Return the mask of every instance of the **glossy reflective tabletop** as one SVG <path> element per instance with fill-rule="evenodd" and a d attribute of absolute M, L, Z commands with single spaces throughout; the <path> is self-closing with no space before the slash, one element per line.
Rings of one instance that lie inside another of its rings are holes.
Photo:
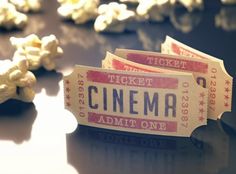
<path fill-rule="evenodd" d="M 13 36 L 20 37 L 35 33 L 41 36 L 55 34 L 60 41 L 65 54 L 57 62 L 57 71 L 48 72 L 42 69 L 34 72 L 38 80 L 35 89 L 37 94 L 33 103 L 24 103 L 12 100 L 0 105 L 0 174 L 125 174 L 200 174 L 236 174 L 236 96 L 234 91 L 233 96 L 232 112 L 223 114 L 221 120 L 215 121 L 208 121 L 208 125 L 196 129 L 190 138 L 180 138 L 134 134 L 80 126 L 74 131 L 77 125 L 74 116 L 64 109 L 62 83 L 62 76 L 71 73 L 75 64 L 79 64 L 100 67 L 106 51 L 112 51 L 116 48 L 127 48 L 156 51 L 160 51 L 160 45 L 168 35 L 190 46 L 209 54 L 223 59 L 228 73 L 235 78 L 236 74 L 236 6 L 221 6 L 218 1 L 206 1 L 205 10 L 192 13 L 177 9 L 171 13 L 171 17 L 160 23 L 154 23 L 148 22 L 135 24 L 135 30 L 118 34 L 98 34 L 93 29 L 93 22 L 80 26 L 76 26 L 72 22 L 64 21 L 57 15 L 56 10 L 58 6 L 56 0 L 46 0 L 42 13 L 29 15 L 29 25 L 22 31 L 16 31 L 8 32 L 0 29 L 0 59 L 7 59 L 12 57 L 14 50 L 10 45 L 9 37 Z M 235 83 L 232 87 L 236 90 Z"/>

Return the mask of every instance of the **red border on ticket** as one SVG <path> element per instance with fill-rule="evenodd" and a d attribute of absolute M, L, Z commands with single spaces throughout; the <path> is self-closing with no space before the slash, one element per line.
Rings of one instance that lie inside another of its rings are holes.
<path fill-rule="evenodd" d="M 149 88 L 153 88 L 172 89 L 177 89 L 178 87 L 178 79 L 176 78 L 162 77 L 152 76 L 132 75 L 117 73 L 100 72 L 91 70 L 87 72 L 87 80 L 92 82 L 96 82 L 100 83 L 127 86 L 142 87 Z"/>

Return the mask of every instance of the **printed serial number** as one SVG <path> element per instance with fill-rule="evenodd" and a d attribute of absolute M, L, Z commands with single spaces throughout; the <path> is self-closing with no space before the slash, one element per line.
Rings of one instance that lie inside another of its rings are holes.
<path fill-rule="evenodd" d="M 216 87 L 217 83 L 216 80 L 217 76 L 216 78 L 217 69 L 216 68 L 212 68 L 211 71 L 212 74 L 210 78 L 211 80 L 210 79 L 209 92 L 209 109 L 213 110 L 214 111 L 215 111 L 216 99 Z"/>
<path fill-rule="evenodd" d="M 183 88 L 182 93 L 181 108 L 181 121 L 182 121 L 181 125 L 185 128 L 189 127 L 188 126 L 189 112 L 189 91 L 188 86 L 189 88 L 189 83 L 187 82 L 183 82 L 182 85 Z"/>
<path fill-rule="evenodd" d="M 79 115 L 80 117 L 84 117 L 86 116 L 84 111 L 85 109 L 85 92 L 84 83 L 83 76 L 80 74 L 78 74 L 78 82 L 77 80 L 78 86 L 78 91 L 79 107 L 78 105 L 79 109 Z"/>

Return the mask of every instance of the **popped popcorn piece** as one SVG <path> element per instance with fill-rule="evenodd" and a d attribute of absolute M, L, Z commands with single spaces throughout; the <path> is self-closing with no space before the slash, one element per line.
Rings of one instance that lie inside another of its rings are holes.
<path fill-rule="evenodd" d="M 215 17 L 215 26 L 223 29 L 227 31 L 235 31 L 236 29 L 236 6 L 226 6 L 222 7 L 219 13 Z"/>
<path fill-rule="evenodd" d="M 28 19 L 26 15 L 17 11 L 14 5 L 10 3 L 9 4 L 7 0 L 1 0 L 0 3 L 0 27 L 7 28 L 5 29 L 19 28 L 19 29 L 23 28 L 26 24 Z"/>
<path fill-rule="evenodd" d="M 127 5 L 123 4 L 121 4 L 114 2 L 112 2 L 108 4 L 103 4 L 99 6 L 98 11 L 99 15 L 96 19 L 94 25 L 94 27 L 95 31 L 100 32 L 108 31 L 113 32 L 122 32 L 125 30 L 126 26 L 126 24 L 132 20 L 135 16 L 135 14 L 134 12 L 127 9 Z"/>
<path fill-rule="evenodd" d="M 14 55 L 13 59 L 21 59 L 22 57 L 26 57 L 29 65 L 29 70 L 34 70 L 38 69 L 42 66 L 43 67 L 47 70 L 51 70 L 55 69 L 56 65 L 55 62 L 55 58 L 59 56 L 63 53 L 63 51 L 61 47 L 59 47 L 59 42 L 55 36 L 54 35 L 46 36 L 44 37 L 40 40 L 38 36 L 34 34 L 32 34 L 24 38 L 19 38 L 11 37 L 10 40 L 12 45 L 16 47 L 16 51 Z"/>
<path fill-rule="evenodd" d="M 203 7 L 203 0 L 170 0 L 171 5 L 172 4 L 176 4 L 178 2 L 184 6 L 184 7 L 188 9 L 188 11 L 193 11 L 195 9 L 202 9 Z"/>
<path fill-rule="evenodd" d="M 82 24 L 87 22 L 91 20 L 94 20 L 97 16 L 97 8 L 100 1 L 101 0 L 58 0 L 59 3 L 61 3 L 61 5 L 58 9 L 57 12 L 58 10 L 59 15 L 66 19 L 71 19 L 77 24 Z"/>
<path fill-rule="evenodd" d="M 16 9 L 22 12 L 30 12 L 28 11 L 36 12 L 40 10 L 42 5 L 41 4 L 41 0 L 9 0 L 9 2 L 13 4 L 14 6 L 15 4 Z"/>
<path fill-rule="evenodd" d="M 16 60 L 12 61 L 8 60 L 0 60 L 0 103 L 2 103 L 10 99 L 15 99 L 20 100 L 25 102 L 29 102 L 33 101 L 35 94 L 33 87 L 36 82 L 36 79 L 32 72 L 28 71 L 28 65 L 26 59 L 21 59 L 16 61 Z"/>
<path fill-rule="evenodd" d="M 236 4 L 236 0 L 221 0 L 222 3 L 225 4 L 229 5 Z"/>
<path fill-rule="evenodd" d="M 137 14 L 142 18 L 151 20 L 152 21 L 162 21 L 169 15 L 170 7 L 171 7 L 169 1 L 170 0 L 148 0 L 150 1 L 145 0 L 141 0 L 138 2 L 140 2 L 136 10 Z"/>

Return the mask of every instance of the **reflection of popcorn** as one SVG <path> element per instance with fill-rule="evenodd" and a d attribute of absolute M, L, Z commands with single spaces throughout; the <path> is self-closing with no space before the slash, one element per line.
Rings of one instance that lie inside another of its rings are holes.
<path fill-rule="evenodd" d="M 45 27 L 46 26 L 45 21 L 40 15 L 33 15 L 29 18 L 28 22 L 28 26 L 29 26 L 31 27 L 26 27 L 23 32 L 23 35 L 28 35 L 32 33 L 40 33 L 40 31 L 42 31 Z"/>
<path fill-rule="evenodd" d="M 171 4 L 174 4 L 178 2 L 182 4 L 182 5 L 188 9 L 188 11 L 193 11 L 195 9 L 202 9 L 203 7 L 203 0 L 170 0 Z"/>
<path fill-rule="evenodd" d="M 220 1 L 224 4 L 230 4 L 228 5 L 232 4 L 236 4 L 236 0 L 222 0 Z"/>
<path fill-rule="evenodd" d="M 36 79 L 34 75 L 29 71 L 28 70 L 27 63 L 26 59 L 20 59 L 22 60 L 14 61 L 6 60 L 0 61 L 0 103 L 2 103 L 9 99 L 16 99 L 21 100 L 26 102 L 30 102 L 34 99 L 35 93 L 32 87 L 36 82 Z"/>
<path fill-rule="evenodd" d="M 94 25 L 95 30 L 98 32 L 108 31 L 115 32 L 121 32 L 125 30 L 125 26 L 127 22 L 131 20 L 135 15 L 135 14 L 133 11 L 127 10 L 127 6 L 124 4 L 119 4 L 115 2 L 112 2 L 108 4 L 103 4 L 99 6 L 98 11 L 99 15 L 96 19 Z"/>
<path fill-rule="evenodd" d="M 72 28 L 65 25 L 61 25 L 60 28 L 62 32 L 62 34 L 60 38 L 60 43 L 63 45 L 73 44 L 81 46 L 82 48 L 87 50 L 96 44 L 95 41 L 95 37 L 93 33 L 86 29 L 82 28 Z"/>
<path fill-rule="evenodd" d="M 140 0 L 140 2 L 136 10 L 138 15 L 143 18 L 147 18 L 153 21 L 163 21 L 166 16 L 168 16 L 168 12 L 170 8 L 170 5 L 169 0 L 148 0 L 150 1 L 144 0 Z"/>
<path fill-rule="evenodd" d="M 97 7 L 100 1 L 98 0 L 59 0 L 57 1 L 61 3 L 61 5 L 58 9 L 58 13 L 61 14 L 59 15 L 66 19 L 70 19 L 74 20 L 76 24 L 82 24 L 87 22 L 88 21 L 93 20 L 96 18 L 97 14 Z"/>
<path fill-rule="evenodd" d="M 10 40 L 12 45 L 16 47 L 16 51 L 14 55 L 13 59 L 21 59 L 22 57 L 26 57 L 29 65 L 29 69 L 31 70 L 35 70 L 41 67 L 42 65 L 46 70 L 51 70 L 55 69 L 55 58 L 63 53 L 63 51 L 59 46 L 59 42 L 54 35 L 46 36 L 44 37 L 40 40 L 37 35 L 32 34 L 24 38 L 19 38 L 11 37 Z"/>
<path fill-rule="evenodd" d="M 163 41 L 157 37 L 153 37 L 149 34 L 148 34 L 147 30 L 148 32 L 149 30 L 138 29 L 137 31 L 138 37 L 142 44 L 144 50 L 148 50 L 152 51 L 154 50 L 159 51 L 159 50 L 161 46 L 161 44 Z"/>
<path fill-rule="evenodd" d="M 41 0 L 9 0 L 9 2 L 13 4 L 14 6 L 15 4 L 16 9 L 23 12 L 27 12 L 31 11 L 36 12 L 40 10 L 41 8 Z"/>
<path fill-rule="evenodd" d="M 21 13 L 17 11 L 16 10 L 15 6 L 7 2 L 7 0 L 0 0 L 0 27 L 3 27 L 7 29 L 18 28 L 23 28 L 26 24 L 28 19 L 26 15 Z"/>
<path fill-rule="evenodd" d="M 62 34 L 60 38 L 60 43 L 63 45 L 73 44 L 78 45 L 82 48 L 86 50 L 88 50 L 95 46 L 95 45 L 99 45 L 99 47 L 98 47 L 101 54 L 104 54 L 104 51 L 113 51 L 114 49 L 105 35 L 101 35 L 95 32 L 94 29 L 91 33 L 90 29 L 84 28 L 73 28 L 69 27 L 66 25 L 62 25 L 60 28 L 62 32 Z M 123 46 L 121 45 L 117 46 L 117 45 L 115 46 L 120 48 Z"/>
<path fill-rule="evenodd" d="M 231 31 L 236 30 L 236 7 L 234 6 L 226 6 L 221 8 L 220 13 L 215 16 L 215 23 L 216 27 L 220 27 L 225 30 L 227 31 Z"/>
<path fill-rule="evenodd" d="M 118 0 L 122 3 L 127 3 L 138 4 L 140 0 Z"/>
<path fill-rule="evenodd" d="M 173 8 L 170 14 L 170 20 L 174 27 L 179 30 L 183 32 L 184 33 L 188 33 L 196 26 L 200 23 L 201 19 L 201 13 L 198 11 L 189 12 L 186 10 L 178 9 L 178 7 L 174 8 Z"/>

